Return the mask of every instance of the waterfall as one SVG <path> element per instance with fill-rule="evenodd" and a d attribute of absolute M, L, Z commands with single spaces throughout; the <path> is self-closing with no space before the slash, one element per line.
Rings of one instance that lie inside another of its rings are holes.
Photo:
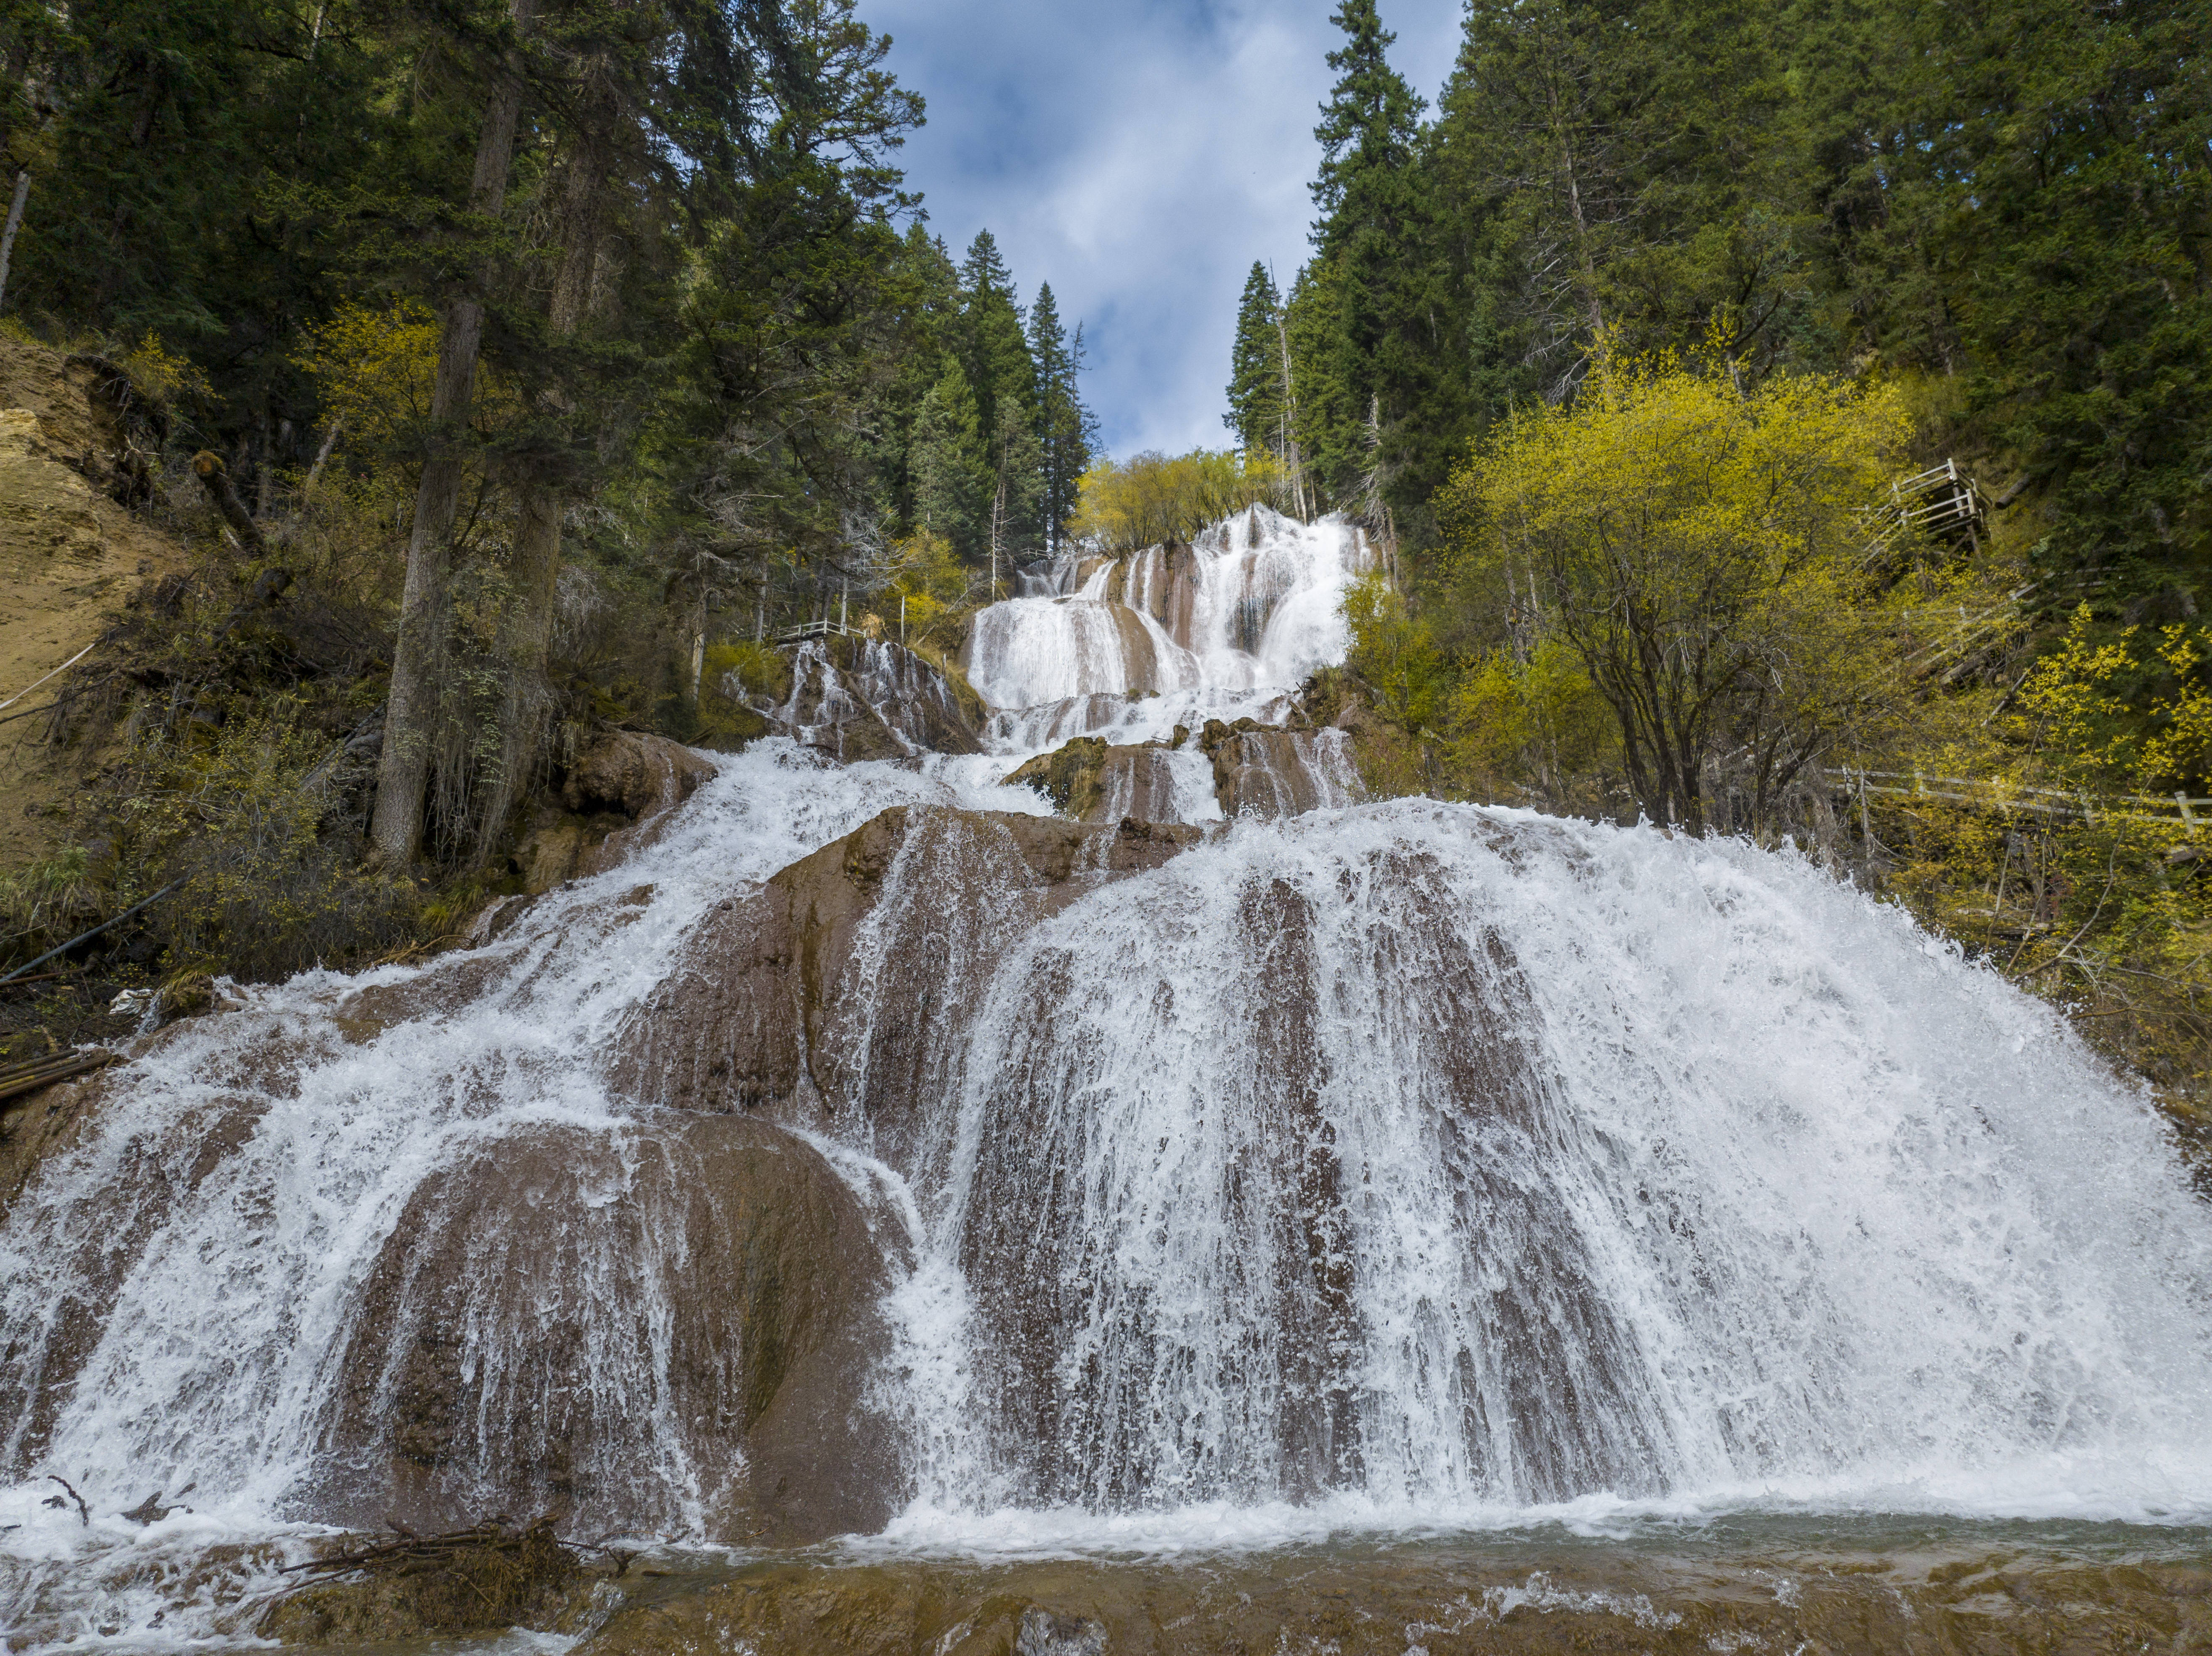
<path fill-rule="evenodd" d="M 1242 790 L 1302 812 L 1190 827 L 1052 820 L 994 754 L 837 763 L 781 737 L 734 756 L 621 866 L 539 898 L 493 941 L 416 966 L 306 974 L 143 1039 L 96 1082 L 82 1125 L 0 1222 L 0 1619 L 78 1629 L 177 1611 L 156 1595 L 47 1610 L 73 1560 L 143 1543 L 117 1514 L 155 1490 L 192 1489 L 194 1536 L 228 1543 L 313 1525 L 558 1511 L 566 1529 L 711 1538 L 881 1531 L 895 1546 L 1279 1538 L 1349 1526 L 1391 1532 L 1765 1507 L 2212 1522 L 2212 1219 L 2160 1117 L 2039 1003 L 1790 852 L 1424 800 L 1357 804 L 1338 733 L 1243 731 L 1221 747 Z M 1139 731 L 1203 706 L 1261 707 L 1342 642 L 1321 610 L 1364 555 L 1350 531 L 1251 513 L 1188 549 L 1046 572 L 978 623 L 970 662 L 994 703 Z M 1133 701 L 1103 678 L 1049 666 L 1037 638 L 1080 639 L 1110 609 L 1125 681 L 1138 635 L 1182 689 Z M 1158 819 L 1206 816 L 1203 757 L 1163 746 L 1127 775 Z M 54 1472 L 82 1491 L 96 1521 L 43 1507 Z M 863 687 L 911 669 L 888 657 L 848 670 Z"/>
<path fill-rule="evenodd" d="M 1373 555 L 1361 531 L 1335 518 L 1305 525 L 1259 505 L 1182 544 L 1152 547 L 1113 561 L 1081 548 L 1021 575 L 1021 596 L 988 607 L 976 616 L 963 656 L 975 689 L 998 712 L 988 734 L 998 751 L 1030 753 L 1073 736 L 1102 733 L 1131 743 L 1165 738 L 1176 723 L 1194 730 L 1211 718 L 1279 721 L 1297 684 L 1317 668 L 1342 660 L 1347 640 L 1341 608 L 1346 584 L 1372 566 Z"/>
<path fill-rule="evenodd" d="M 1080 903 L 1030 931 L 996 973 L 951 1106 L 911 1161 L 924 1225 L 915 1280 L 963 1285 L 922 1298 L 898 1335 L 913 1370 L 998 1375 L 987 1399 L 951 1395 L 925 1423 L 912 1532 L 981 1535 L 1001 1507 L 1106 1512 L 1324 1503 L 1417 1526 L 1585 1500 L 1694 1503 L 1766 1498 L 1921 1509 L 2212 1507 L 2212 1216 L 2186 1187 L 2152 1110 L 2110 1081 L 2043 1008 L 1793 856 L 1425 803 L 1255 825 Z"/>
<path fill-rule="evenodd" d="M 1067 875 L 1042 905 L 1007 882 L 1006 792 L 972 795 L 891 763 L 834 768 L 776 742 L 733 761 L 632 864 L 546 900 L 500 943 L 429 965 L 252 991 L 250 1010 L 175 1026 L 125 1071 L 88 1137 L 48 1168 L 1 1227 L 9 1474 L 63 1469 L 103 1511 L 191 1483 L 206 1508 L 265 1519 L 380 1511 L 343 1422 L 380 1407 L 428 1303 L 404 1288 L 442 1247 L 467 1258 L 438 1312 L 482 1422 L 418 1422 L 461 1436 L 447 1489 L 494 1498 L 516 1462 L 556 1456 L 583 1520 L 709 1534 L 744 1459 L 684 1411 L 688 1334 L 726 1288 L 701 1282 L 728 1221 L 697 1203 L 734 1149 L 619 1064 L 640 1019 L 677 1018 L 702 1071 L 728 1037 L 684 1019 L 738 975 L 721 920 L 772 870 L 900 799 L 910 804 L 872 905 L 827 964 L 809 1074 L 754 1126 L 835 1170 L 886 1321 L 872 1395 L 899 1423 L 890 1503 L 908 1533 L 966 1534 L 1018 1512 L 1320 1509 L 1431 1526 L 1591 1499 L 1662 1503 L 1767 1498 L 1944 1509 L 2212 1512 L 2212 1227 L 2148 1106 L 2109 1078 L 2045 1009 L 1795 857 L 1506 811 L 1406 802 L 1238 824 L 1146 870 Z M 714 1337 L 730 1376 L 750 1362 L 739 1328 Z M 487 1187 L 520 1192 L 485 1218 Z"/>

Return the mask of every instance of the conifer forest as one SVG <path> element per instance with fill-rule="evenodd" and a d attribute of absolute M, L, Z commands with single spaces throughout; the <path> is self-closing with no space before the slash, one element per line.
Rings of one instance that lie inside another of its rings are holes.
<path fill-rule="evenodd" d="M 1170 0 L 1124 9 L 897 0 L 0 0 L 0 1647 L 7 1651 L 1171 1656 L 2212 1650 L 2212 17 L 2201 0 Z"/>

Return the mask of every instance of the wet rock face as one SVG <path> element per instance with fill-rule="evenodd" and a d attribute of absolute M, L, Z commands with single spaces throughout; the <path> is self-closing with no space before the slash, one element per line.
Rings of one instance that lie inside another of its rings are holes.
<path fill-rule="evenodd" d="M 1707 1656 L 1708 1653 L 2041 1652 L 2111 1649 L 2197 1650 L 2212 1639 L 2212 1559 L 2184 1551 L 2126 1565 L 2012 1552 L 1668 1557 L 1647 1550 L 1415 1546 L 1378 1554 L 1331 1548 L 1272 1554 L 1198 1556 L 1182 1564 L 1042 1562 L 994 1566 L 921 1562 L 861 1566 L 766 1561 L 666 1588 L 617 1610 L 575 1656 L 748 1649 L 784 1656 L 1249 1656 L 1258 1652 L 1335 1652 L 1337 1656 L 1473 1656 L 1570 1650 L 1633 1656 Z"/>
<path fill-rule="evenodd" d="M 727 902 L 687 940 L 683 955 L 622 1037 L 611 1081 L 639 1101 L 707 1110 L 764 1108 L 812 1127 L 844 1119 L 880 1124 L 878 1154 L 909 1133 L 916 1101 L 943 1083 L 1004 953 L 1029 928 L 1101 883 L 1163 864 L 1203 837 L 1198 828 L 1126 821 L 1109 828 L 1012 814 L 897 807 L 778 874 L 752 896 Z"/>
<path fill-rule="evenodd" d="M 1004 1379 L 990 1392 L 994 1464 L 1020 1502 L 1126 1510 L 1190 1500 L 1300 1501 L 1373 1483 L 1375 1455 L 1402 1455 L 1385 1415 L 1373 1410 L 1370 1318 L 1415 1314 L 1359 1293 L 1399 1230 L 1355 1217 L 1378 1198 L 1360 1185 L 1376 1155 L 1341 1107 L 1340 1078 L 1352 1059 L 1339 1026 L 1347 937 L 1344 894 L 1254 873 L 1221 902 L 1223 952 L 1206 965 L 1219 991 L 1199 1023 L 1182 1003 L 1193 979 L 1171 959 L 1103 975 L 1086 950 L 1121 941 L 1048 930 L 1030 949 L 1018 994 L 1001 994 L 992 1044 L 966 1082 L 975 1149 L 958 1252 L 984 1366 Z M 1473 1485 L 1555 1501 L 1592 1488 L 1655 1494 L 1672 1447 L 1631 1361 L 1635 1342 L 1601 1292 L 1589 1239 L 1547 1149 L 1564 1130 L 1544 1092 L 1522 969 L 1496 935 L 1462 930 L 1441 871 L 1418 858 L 1381 858 L 1367 876 L 1390 923 L 1360 928 L 1360 947 L 1392 953 L 1390 980 L 1411 986 L 1394 1011 L 1425 1031 L 1422 1096 L 1407 1101 L 1434 1154 L 1434 1190 L 1419 1206 L 1455 1238 L 1510 1238 L 1496 1247 L 1470 1241 L 1447 1292 L 1461 1331 L 1431 1351 L 1430 1368 L 1453 1379 L 1447 1453 Z M 1200 895 L 1159 889 L 1156 936 Z M 1237 1284 L 1190 1321 L 1188 1308 L 1220 1282 Z"/>
<path fill-rule="evenodd" d="M 1053 752 L 1032 758 L 1004 779 L 1009 786 L 1028 786 L 1064 815 L 1085 822 L 1115 822 L 1127 817 L 1143 822 L 1166 822 L 1182 820 L 1182 810 L 1168 748 L 1158 743 L 1115 745 L 1097 737 L 1076 737 Z"/>
<path fill-rule="evenodd" d="M 557 1541 L 550 1524 L 542 1521 L 519 1532 L 492 1524 L 474 1530 L 467 1538 L 434 1537 L 412 1557 L 393 1556 L 389 1538 L 369 1549 L 365 1568 L 308 1579 L 270 1604 L 254 1629 L 260 1638 L 288 1645 L 356 1646 L 497 1632 L 518 1626 L 548 1631 L 576 1631 L 588 1617 L 594 1585 L 580 1567 L 577 1552 Z M 348 1556 L 347 1544 L 325 1543 L 325 1556 Z"/>
<path fill-rule="evenodd" d="M 40 1240 L 40 1245 L 76 1257 L 70 1290 L 30 1315 L 7 1318 L 0 1341 L 0 1465 L 21 1477 L 40 1461 L 58 1419 L 94 1356 L 121 1286 L 166 1222 L 253 1132 L 267 1107 L 265 1100 L 219 1095 L 185 1109 L 164 1133 L 146 1135 L 119 1147 L 77 1147 L 82 1154 L 103 1155 L 98 1182 L 62 1212 Z M 70 1153 L 72 1140 L 87 1132 L 118 1085 L 112 1071 L 36 1096 L 37 1113 L 11 1117 L 4 1147 L 15 1154 L 0 1158 L 0 1193 L 11 1204 L 40 1170 L 40 1157 L 63 1158 Z M 176 1024 L 153 1039 L 173 1038 Z"/>
<path fill-rule="evenodd" d="M 485 1145 L 418 1186 L 373 1270 L 343 1368 L 349 1380 L 329 1429 L 326 1509 L 345 1522 L 379 1523 L 387 1513 L 418 1530 L 450 1527 L 488 1513 L 587 1513 L 600 1525 L 782 1541 L 882 1527 L 896 1492 L 886 1429 L 862 1395 L 884 1339 L 875 1306 L 886 1281 L 884 1260 L 852 1194 L 811 1147 L 769 1124 L 747 1118 L 696 1116 L 604 1129 L 559 1126 Z M 586 1301 L 624 1307 L 627 1334 L 586 1341 Z"/>
<path fill-rule="evenodd" d="M 1103 737 L 1077 737 L 1051 753 L 1034 756 L 1004 778 L 1006 785 L 1030 786 L 1062 814 L 1084 821 L 1103 795 L 1102 778 L 1115 751 Z"/>
<path fill-rule="evenodd" d="M 1279 817 L 1356 803 L 1366 795 L 1343 735 L 1339 731 L 1265 726 L 1243 718 L 1232 725 L 1210 719 L 1200 735 L 1200 744 L 1213 763 L 1216 794 L 1225 816 Z"/>
<path fill-rule="evenodd" d="M 791 651 L 792 690 L 782 704 L 756 697 L 751 707 L 781 733 L 847 762 L 902 758 L 926 752 L 969 754 L 982 751 L 977 731 L 988 715 L 972 690 L 915 653 L 895 643 L 855 636 L 833 636 L 801 644 Z"/>
<path fill-rule="evenodd" d="M 1344 732 L 1264 725 L 1247 717 L 1232 725 L 1209 720 L 1199 739 L 1198 749 L 1211 763 L 1212 795 L 1224 816 L 1279 817 L 1355 803 L 1366 796 Z M 1188 803 L 1179 796 L 1171 755 L 1182 743 L 1111 745 L 1100 737 L 1077 737 L 1028 761 L 1004 779 L 1009 786 L 1028 786 L 1064 815 L 1085 822 L 1115 822 L 1127 816 L 1146 821 L 1176 821 L 1188 813 Z"/>

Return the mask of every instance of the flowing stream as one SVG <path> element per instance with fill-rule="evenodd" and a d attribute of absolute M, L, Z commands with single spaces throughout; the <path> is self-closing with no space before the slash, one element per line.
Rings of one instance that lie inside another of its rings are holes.
<path fill-rule="evenodd" d="M 363 1520 L 398 1395 L 415 1250 L 466 1233 L 447 1340 L 477 1420 L 443 1464 L 446 1495 L 499 1500 L 512 1462 L 558 1465 L 574 1529 L 714 1538 L 745 1457 L 685 1410 L 702 1228 L 695 1113 L 624 1059 L 653 1017 L 715 992 L 720 918 L 759 900 L 770 877 L 896 805 L 910 810 L 822 1011 L 823 1099 L 774 1118 L 848 1190 L 881 1274 L 865 1403 L 886 1423 L 887 1549 L 1213 1546 L 1774 1511 L 2212 1524 L 2212 1222 L 2158 1116 L 2033 1000 L 1792 853 L 1417 798 L 1216 823 L 1155 864 L 1070 874 L 1047 902 L 1004 883 L 1017 815 L 1048 807 L 997 780 L 1018 756 L 1084 731 L 1128 743 L 1273 708 L 1342 647 L 1341 592 L 1368 557 L 1355 534 L 1251 513 L 1188 548 L 1109 563 L 1069 558 L 978 619 L 967 657 L 999 752 L 842 765 L 780 738 L 736 756 L 623 866 L 541 897 L 495 938 L 417 967 L 305 975 L 142 1041 L 78 1142 L 48 1164 L 0 1226 L 0 1621 L 38 1644 L 157 1646 L 228 1635 L 218 1610 L 325 1523 Z M 497 1229 L 476 1211 L 502 1167 L 530 1186 Z M 118 1515 L 158 1489 L 191 1506 L 144 1528 Z M 1177 816 L 1220 816 L 1195 771 Z M 46 1505 L 66 1477 L 92 1515 Z"/>

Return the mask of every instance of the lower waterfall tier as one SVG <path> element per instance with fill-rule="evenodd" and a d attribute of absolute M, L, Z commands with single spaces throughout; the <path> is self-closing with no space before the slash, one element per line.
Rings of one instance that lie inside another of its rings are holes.
<path fill-rule="evenodd" d="M 27 1487 L 59 1471 L 105 1515 L 165 1489 L 234 1520 L 457 1521 L 550 1510 L 567 1531 L 799 1538 L 857 1528 L 970 1546 L 1011 1530 L 1316 1523 L 1419 1529 L 1581 1510 L 1706 1510 L 1735 1503 L 2212 1520 L 2212 1222 L 2149 1107 L 2108 1077 L 2045 1009 L 1793 856 L 1504 811 L 1407 801 L 1201 827 L 1053 820 L 1027 790 L 957 786 L 976 760 L 846 766 L 770 741 L 730 761 L 621 867 L 540 898 L 483 948 L 350 980 L 316 974 L 167 1029 L 81 1094 L 76 1136 L 0 1221 L 0 1453 Z"/>

